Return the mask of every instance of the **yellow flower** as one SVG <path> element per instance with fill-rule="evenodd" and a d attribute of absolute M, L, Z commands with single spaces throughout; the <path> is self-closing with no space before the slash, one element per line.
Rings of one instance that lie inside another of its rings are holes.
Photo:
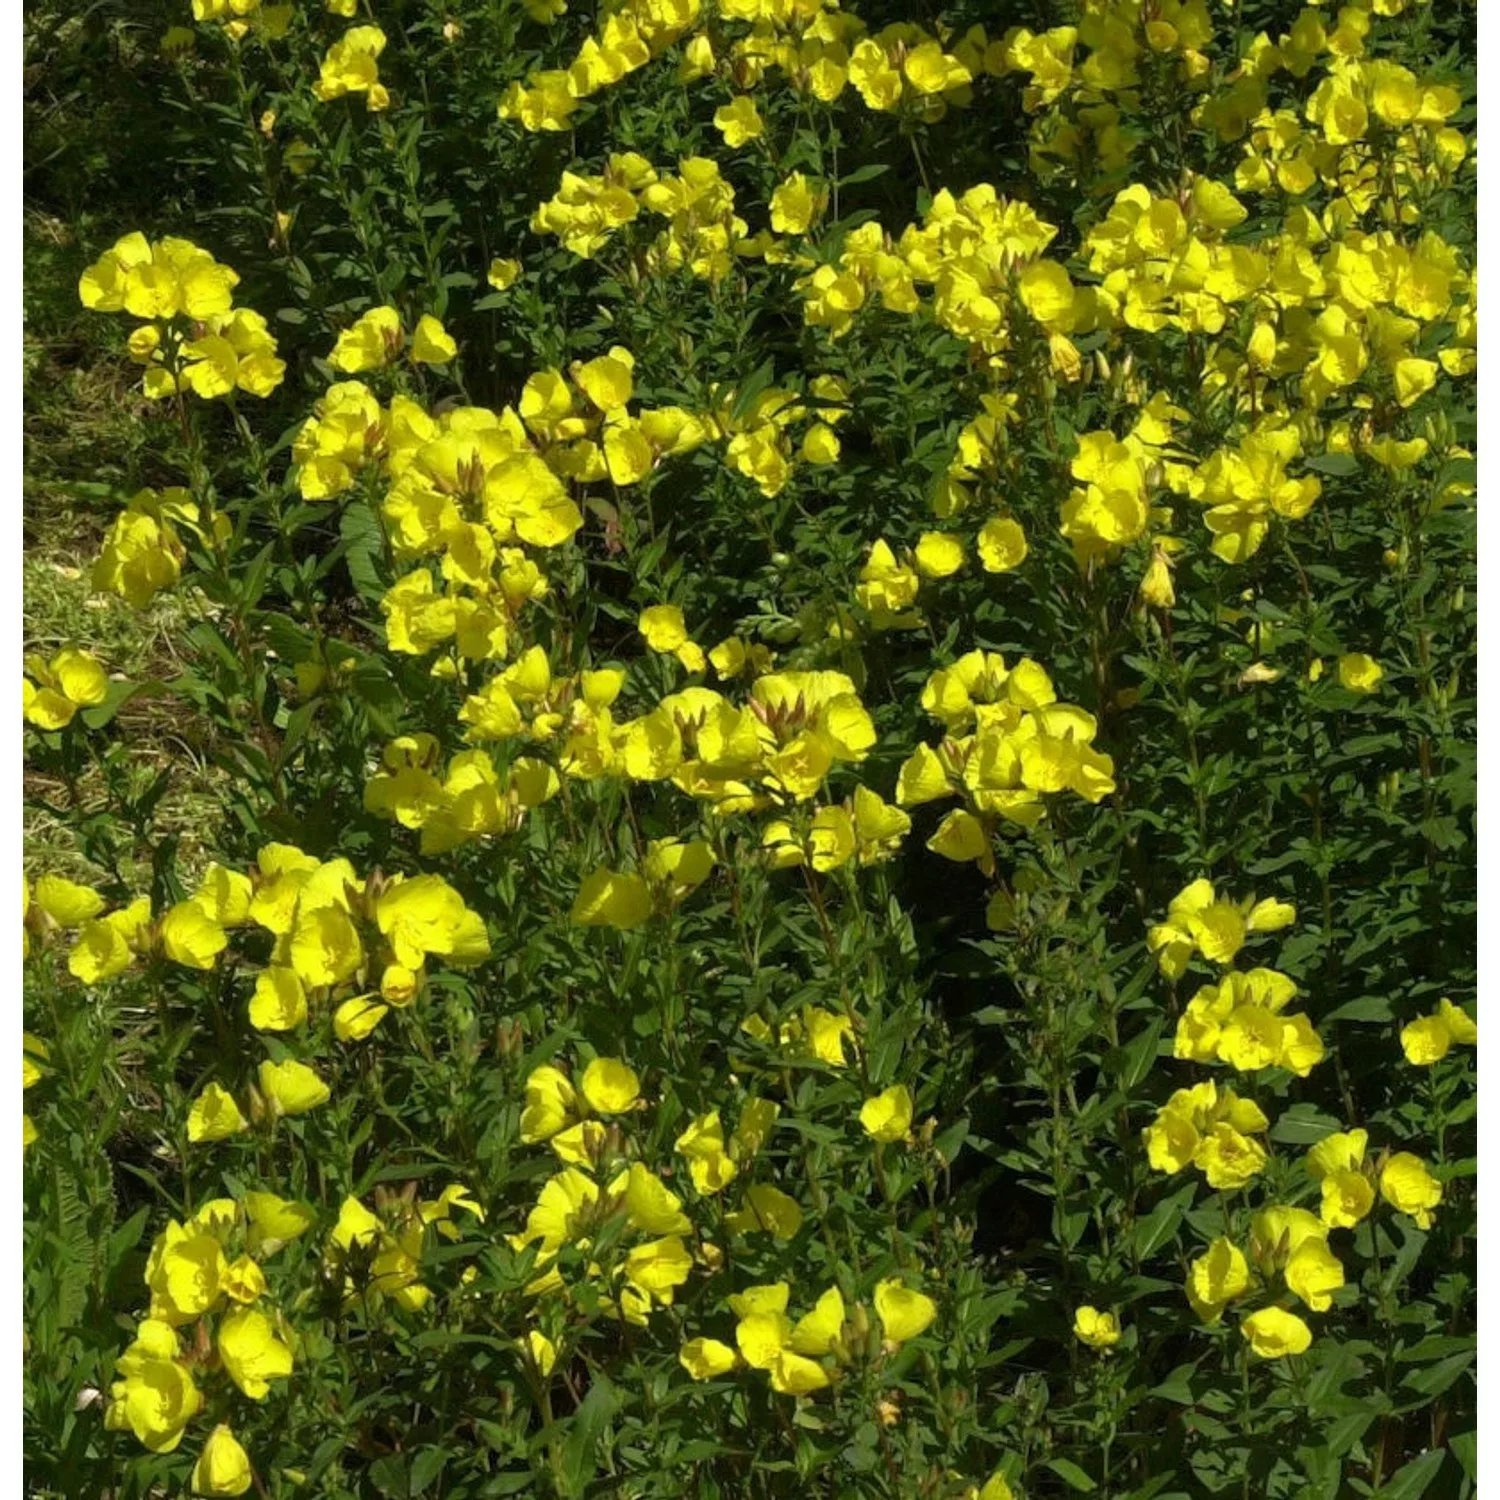
<path fill-rule="evenodd" d="M 689 637 L 682 612 L 677 606 L 660 604 L 648 607 L 640 614 L 638 629 L 652 651 L 667 653 L 676 651 Z"/>
<path fill-rule="evenodd" d="M 233 270 L 216 262 L 210 253 L 179 237 L 149 243 L 138 231 L 124 237 L 82 273 L 78 288 L 84 307 L 103 312 L 124 310 L 142 319 L 168 319 L 183 315 L 197 321 L 229 313 L 233 288 L 240 280 Z"/>
<path fill-rule="evenodd" d="M 220 1084 L 210 1082 L 193 1103 L 188 1116 L 188 1138 L 190 1142 L 212 1141 L 222 1139 L 247 1129 L 247 1123 L 232 1096 Z"/>
<path fill-rule="evenodd" d="M 1363 653 L 1348 653 L 1340 656 L 1337 663 L 1339 682 L 1345 689 L 1362 694 L 1373 693 L 1384 676 L 1383 668 L 1371 657 Z"/>
<path fill-rule="evenodd" d="M 762 135 L 764 125 L 753 100 L 747 94 L 736 97 L 730 104 L 720 107 L 713 116 L 713 123 L 721 133 L 727 145 L 734 149 Z"/>
<path fill-rule="evenodd" d="M 23 678 L 23 713 L 26 720 L 46 730 L 58 730 L 67 726 L 80 708 L 96 705 L 106 697 L 109 680 L 98 661 L 86 652 L 70 649 L 55 654 L 49 665 L 37 657 L 27 657 L 27 669 L 32 676 Z"/>
<path fill-rule="evenodd" d="M 954 862 L 977 862 L 984 873 L 991 873 L 994 864 L 993 851 L 989 834 L 982 823 L 971 813 L 961 808 L 948 813 L 927 844 L 927 848 Z"/>
<path fill-rule="evenodd" d="M 905 1085 L 897 1084 L 866 1101 L 860 1112 L 860 1121 L 865 1131 L 877 1141 L 887 1143 L 904 1138 L 910 1128 L 913 1115 L 913 1099 Z"/>
<path fill-rule="evenodd" d="M 604 868 L 589 874 L 580 888 L 569 914 L 569 920 L 577 925 L 614 927 L 621 930 L 640 926 L 650 919 L 652 911 L 651 895 L 645 880 L 638 874 L 620 874 Z"/>
<path fill-rule="evenodd" d="M 388 97 L 379 81 L 377 61 L 386 44 L 386 36 L 378 26 L 364 25 L 350 28 L 329 49 L 322 61 L 319 79 L 313 90 L 321 100 L 329 100 L 351 93 L 364 93 L 368 108 L 381 109 L 388 103 Z"/>
<path fill-rule="evenodd" d="M 298 1061 L 290 1059 L 280 1063 L 264 1060 L 259 1067 L 260 1088 L 278 1113 L 291 1116 L 307 1112 L 327 1101 L 331 1095 L 329 1087 L 312 1068 Z"/>
<path fill-rule="evenodd" d="M 404 336 L 398 311 L 392 306 L 380 306 L 367 311 L 349 328 L 340 333 L 328 358 L 336 369 L 349 374 L 379 369 L 390 363 L 403 342 Z"/>
<path fill-rule="evenodd" d="M 1236 904 L 1217 896 L 1211 881 L 1201 878 L 1178 892 L 1169 905 L 1166 921 L 1147 930 L 1148 948 L 1155 954 L 1163 973 L 1172 979 L 1179 978 L 1195 951 L 1216 964 L 1229 965 L 1249 935 L 1279 930 L 1295 922 L 1295 907 L 1270 897 L 1257 902 L 1251 897 Z"/>
<path fill-rule="evenodd" d="M 1118 1319 L 1114 1313 L 1100 1310 L 1086 1304 L 1078 1308 L 1075 1313 L 1073 1332 L 1080 1341 L 1091 1347 L 1106 1349 L 1117 1343 L 1121 1335 Z"/>
<path fill-rule="evenodd" d="M 734 1349 L 716 1339 L 700 1337 L 691 1340 L 684 1344 L 679 1354 L 679 1362 L 695 1380 L 705 1381 L 726 1373 L 739 1361 Z"/>
<path fill-rule="evenodd" d="M 580 1087 L 585 1099 L 595 1112 L 604 1115 L 620 1114 L 631 1109 L 639 1097 L 639 1080 L 635 1072 L 624 1063 L 614 1059 L 597 1058 L 589 1063 L 583 1074 Z"/>
<path fill-rule="evenodd" d="M 23 1090 L 28 1089 L 41 1080 L 47 1074 L 42 1064 L 50 1056 L 50 1050 L 44 1041 L 28 1032 L 23 1032 Z"/>
<path fill-rule="evenodd" d="M 893 1344 L 900 1344 L 918 1336 L 932 1323 L 936 1315 L 936 1304 L 926 1295 L 908 1288 L 899 1278 L 887 1278 L 877 1284 L 874 1294 L 875 1307 L 887 1341 Z"/>
<path fill-rule="evenodd" d="M 1014 570 L 1025 560 L 1028 550 L 1025 534 L 1019 523 L 1012 518 L 996 517 L 986 522 L 978 533 L 977 546 L 982 566 L 986 572 L 1001 573 Z"/>
<path fill-rule="evenodd" d="M 688 1159 L 691 1178 L 698 1192 L 706 1195 L 722 1191 L 737 1174 L 738 1168 L 726 1149 L 724 1134 L 719 1112 L 715 1110 L 692 1121 L 676 1139 L 674 1148 Z"/>
<path fill-rule="evenodd" d="M 104 898 L 90 888 L 54 874 L 46 874 L 38 878 L 35 888 L 35 904 L 62 928 L 74 928 L 99 914 L 105 907 Z"/>
<path fill-rule="evenodd" d="M 773 191 L 770 202 L 770 219 L 772 231 L 779 234 L 804 234 L 821 214 L 825 198 L 820 188 L 800 172 L 794 172 Z"/>
<path fill-rule="evenodd" d="M 1268 1307 L 1251 1314 L 1241 1322 L 1241 1331 L 1256 1355 L 1263 1358 L 1276 1358 L 1302 1353 L 1309 1347 L 1312 1340 L 1311 1331 L 1301 1318 L 1278 1307 Z"/>
<path fill-rule="evenodd" d="M 283 1199 L 272 1193 L 253 1191 L 245 1194 L 244 1205 L 249 1225 L 246 1239 L 251 1253 L 264 1257 L 272 1254 L 283 1245 L 305 1232 L 315 1220 L 314 1211 L 306 1204 Z"/>
<path fill-rule="evenodd" d="M 1249 1286 L 1249 1267 L 1243 1252 L 1226 1237 L 1221 1236 L 1212 1243 L 1207 1252 L 1193 1261 L 1190 1267 L 1186 1287 L 1188 1300 L 1203 1322 L 1217 1322 L 1228 1303 L 1245 1294 Z"/>
<path fill-rule="evenodd" d="M 228 945 L 227 933 L 194 901 L 186 901 L 171 908 L 162 916 L 159 932 L 163 952 L 171 960 L 184 966 L 205 970 L 212 969 L 218 954 Z"/>
<path fill-rule="evenodd" d="M 211 1233 L 192 1232 L 173 1221 L 159 1236 L 148 1260 L 145 1280 L 151 1295 L 151 1316 L 170 1325 L 186 1323 L 213 1309 L 221 1300 L 227 1265 L 219 1240 Z"/>
<path fill-rule="evenodd" d="M 771 1184 L 755 1184 L 745 1190 L 743 1208 L 726 1216 L 725 1225 L 735 1235 L 764 1231 L 781 1241 L 793 1239 L 801 1227 L 804 1217 L 800 1206 L 794 1199 Z"/>
<path fill-rule="evenodd" d="M 544 1378 L 550 1374 L 555 1365 L 557 1352 L 554 1343 L 539 1331 L 534 1329 L 529 1331 L 523 1344 L 529 1357 L 540 1375 Z"/>
<path fill-rule="evenodd" d="M 1411 1153 L 1399 1152 L 1389 1158 L 1380 1174 L 1380 1195 L 1396 1209 L 1411 1216 L 1422 1230 L 1430 1229 L 1433 1220 L 1432 1211 L 1441 1201 L 1442 1187 L 1419 1158 Z"/>
<path fill-rule="evenodd" d="M 533 1070 L 526 1079 L 524 1104 L 520 1124 L 522 1141 L 528 1143 L 546 1141 L 562 1130 L 572 1121 L 576 1107 L 576 1094 L 567 1076 L 554 1066 L 545 1064 Z"/>
<path fill-rule="evenodd" d="M 412 336 L 409 357 L 414 363 L 436 365 L 446 364 L 457 356 L 457 345 L 437 317 L 425 313 L 419 320 Z"/>
<path fill-rule="evenodd" d="M 523 268 L 519 259 L 496 258 L 491 261 L 487 274 L 488 283 L 498 291 L 508 290 L 520 276 Z"/>
<path fill-rule="evenodd" d="M 339 905 L 327 905 L 300 912 L 290 936 L 289 953 L 292 970 L 303 985 L 313 989 L 337 985 L 352 977 L 364 959 L 364 951 L 359 934 L 347 912 Z"/>
<path fill-rule="evenodd" d="M 1475 1045 L 1477 1041 L 1477 1027 L 1470 1017 L 1444 996 L 1433 1014 L 1410 1023 L 1401 1030 L 1400 1039 L 1407 1061 L 1414 1066 L 1431 1066 L 1445 1056 L 1454 1044 Z"/>
<path fill-rule="evenodd" d="M 262 1400 L 269 1392 L 269 1380 L 290 1376 L 293 1366 L 292 1351 L 280 1339 L 270 1318 L 257 1310 L 246 1308 L 227 1314 L 220 1323 L 217 1344 L 225 1369 L 244 1394 L 254 1400 Z"/>
<path fill-rule="evenodd" d="M 1331 1292 L 1345 1283 L 1343 1265 L 1329 1248 L 1325 1237 L 1309 1235 L 1302 1240 L 1287 1258 L 1284 1274 L 1287 1287 L 1313 1311 L 1325 1311 L 1331 1304 Z"/>
<path fill-rule="evenodd" d="M 252 1481 L 252 1472 L 248 1456 L 227 1425 L 219 1424 L 212 1431 L 193 1469 L 191 1481 L 194 1493 L 203 1496 L 240 1496 L 248 1490 Z"/>
<path fill-rule="evenodd" d="M 924 532 L 920 538 L 914 552 L 914 560 L 917 570 L 923 577 L 937 579 L 951 576 L 962 567 L 964 559 L 964 548 L 959 538 L 949 533 L 935 532 Z"/>
<path fill-rule="evenodd" d="M 478 964 L 490 956 L 490 943 L 482 916 L 468 908 L 457 891 L 438 875 L 424 875 L 397 880 L 386 888 L 376 902 L 376 924 L 390 943 L 396 962 L 413 971 L 420 969 L 427 955 L 439 956 L 456 965 Z"/>
<path fill-rule="evenodd" d="M 154 1318 L 140 1323 L 135 1341 L 116 1362 L 116 1371 L 122 1378 L 111 1387 L 112 1401 L 105 1425 L 128 1427 L 145 1447 L 157 1453 L 173 1452 L 179 1444 L 184 1430 L 204 1403 L 187 1366 L 180 1361 L 177 1335 L 171 1326 Z"/>
<path fill-rule="evenodd" d="M 302 982 L 292 969 L 272 966 L 256 975 L 254 992 L 249 1004 L 249 1022 L 256 1029 L 267 1031 L 290 1030 L 305 1021 L 308 1012 L 305 992 Z"/>

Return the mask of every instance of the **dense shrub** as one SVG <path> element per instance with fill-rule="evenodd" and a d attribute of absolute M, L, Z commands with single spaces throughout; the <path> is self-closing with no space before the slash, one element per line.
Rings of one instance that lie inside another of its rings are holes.
<path fill-rule="evenodd" d="M 77 296 L 103 357 L 137 366 L 137 440 L 72 491 L 96 516 L 95 610 L 27 655 L 28 799 L 73 840 L 27 851 L 26 1460 L 36 1495 L 597 1496 L 1468 1496 L 1474 1489 L 1474 11 L 1458 3 L 1127 0 L 838 8 L 832 0 L 624 0 L 593 13 L 558 0 L 197 1 L 30 13 L 33 195 L 77 231 Z M 153 676 L 109 660 L 112 622 L 171 603 L 171 656 Z M 207 817 L 164 825 L 180 747 L 219 768 Z"/>

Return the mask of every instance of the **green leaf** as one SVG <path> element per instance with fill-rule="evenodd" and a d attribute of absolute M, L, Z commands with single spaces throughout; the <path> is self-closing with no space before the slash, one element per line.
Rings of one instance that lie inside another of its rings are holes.
<path fill-rule="evenodd" d="M 371 603 L 378 603 L 386 591 L 380 575 L 380 564 L 384 556 L 385 544 L 379 519 L 367 503 L 354 503 L 345 508 L 340 518 L 340 532 L 344 548 L 344 555 L 351 579 L 361 596 Z"/>
<path fill-rule="evenodd" d="M 581 1500 L 597 1469 L 597 1450 L 610 1419 L 619 1405 L 619 1398 L 612 1383 L 602 1373 L 596 1372 L 587 1395 L 568 1425 L 568 1435 L 563 1445 L 561 1482 L 565 1493 L 574 1500 Z"/>
<path fill-rule="evenodd" d="M 1326 475 L 1342 477 L 1358 472 L 1358 461 L 1353 455 L 1341 453 L 1324 453 L 1305 457 L 1304 462 L 1306 467 Z"/>
<path fill-rule="evenodd" d="M 1076 1464 L 1064 1458 L 1055 1458 L 1048 1461 L 1047 1466 L 1075 1490 L 1081 1492 L 1091 1492 L 1097 1488 L 1096 1482 Z"/>
<path fill-rule="evenodd" d="M 1270 1138 L 1280 1144 L 1309 1146 L 1344 1128 L 1341 1122 L 1310 1104 L 1296 1104 L 1283 1111 L 1269 1132 Z"/>
<path fill-rule="evenodd" d="M 123 707 L 137 699 L 170 696 L 170 690 L 165 683 L 157 679 L 148 679 L 135 683 L 116 681 L 110 681 L 105 697 L 100 703 L 82 711 L 80 716 L 89 729 L 101 729 L 109 725 Z"/>
<path fill-rule="evenodd" d="M 1138 1259 L 1144 1261 L 1175 1236 L 1177 1230 L 1196 1195 L 1197 1187 L 1195 1183 L 1190 1183 L 1157 1204 L 1146 1217 L 1137 1221 L 1134 1236 L 1134 1250 Z"/>
<path fill-rule="evenodd" d="M 438 1448 L 428 1447 L 418 1451 L 412 1461 L 408 1479 L 408 1494 L 412 1497 L 419 1496 L 441 1473 L 447 1461 L 447 1452 Z"/>
<path fill-rule="evenodd" d="M 1151 1389 L 1148 1394 L 1178 1405 L 1189 1406 L 1196 1404 L 1197 1397 L 1191 1385 L 1191 1377 L 1197 1372 L 1197 1362 L 1177 1366 L 1163 1382 Z"/>
<path fill-rule="evenodd" d="M 1472 1481 L 1477 1480 L 1477 1430 L 1454 1436 L 1449 1443 L 1449 1448 L 1463 1469 L 1466 1476 Z"/>
<path fill-rule="evenodd" d="M 1107 1054 L 1104 1060 L 1105 1068 L 1117 1081 L 1121 1090 L 1128 1095 L 1150 1071 L 1156 1059 L 1166 1018 L 1160 1016 L 1128 1042 Z"/>
<path fill-rule="evenodd" d="M 1435 1397 L 1447 1389 L 1472 1366 L 1475 1358 L 1475 1351 L 1467 1351 L 1451 1355 L 1433 1364 L 1411 1371 L 1401 1381 L 1402 1386 L 1429 1397 Z"/>
<path fill-rule="evenodd" d="M 877 179 L 891 169 L 888 163 L 869 163 L 858 168 L 849 174 L 838 179 L 838 186 L 842 188 L 856 185 Z"/>
<path fill-rule="evenodd" d="M 1371 1500 L 1416 1500 L 1426 1491 L 1444 1463 L 1447 1449 L 1437 1449 L 1424 1454 L 1405 1465 L 1372 1495 Z"/>

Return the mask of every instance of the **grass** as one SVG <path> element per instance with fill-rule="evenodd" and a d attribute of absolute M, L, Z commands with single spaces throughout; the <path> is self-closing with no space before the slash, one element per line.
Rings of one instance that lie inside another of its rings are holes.
<path fill-rule="evenodd" d="M 110 520 L 135 489 L 172 480 L 155 455 L 148 407 L 140 395 L 138 371 L 121 353 L 115 328 L 83 311 L 76 298 L 77 277 L 87 259 L 76 228 L 33 209 L 25 217 L 25 278 L 23 514 L 24 518 L 23 607 L 25 651 L 48 657 L 68 645 L 97 655 L 111 676 L 136 681 L 173 678 L 182 670 L 178 644 L 187 617 L 180 598 L 169 590 L 140 612 L 112 596 L 96 595 L 89 584 L 90 569 Z M 172 699 L 144 699 L 129 703 L 118 719 L 130 754 L 127 781 L 138 793 L 165 768 L 172 774 L 154 820 L 161 837 L 179 839 L 179 856 L 189 871 L 204 862 L 203 834 L 217 823 L 226 774 L 214 764 L 211 729 Z M 96 765 L 70 788 L 59 778 L 28 767 L 24 783 L 24 837 L 28 869 L 93 882 L 101 872 L 84 856 L 74 824 L 100 807 L 107 794 L 104 776 Z M 150 873 L 149 851 L 138 851 L 136 874 Z"/>

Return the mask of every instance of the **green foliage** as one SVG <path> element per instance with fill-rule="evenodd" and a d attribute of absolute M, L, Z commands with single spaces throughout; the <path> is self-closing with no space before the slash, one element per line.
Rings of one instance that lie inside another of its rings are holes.
<path fill-rule="evenodd" d="M 38 1497 L 188 1495 L 206 1442 L 228 1423 L 253 1466 L 254 1494 L 429 1498 L 1092 1495 L 1467 1500 L 1475 1486 L 1475 1068 L 1460 1018 L 1420 1055 L 1442 1000 L 1473 1015 L 1476 891 L 1473 6 L 864 5 L 897 106 L 814 89 L 820 6 L 683 5 L 647 59 L 580 100 L 558 129 L 529 130 L 504 101 L 564 67 L 606 22 L 520 0 L 383 0 L 347 16 L 106 0 L 81 14 L 27 4 L 27 679 L 69 699 L 69 723 L 27 707 L 27 1485 Z M 285 372 L 205 395 L 189 362 L 222 309 L 78 312 L 78 279 L 126 235 L 185 236 L 235 273 Z M 1205 989 L 1269 967 L 1288 978 L 1323 1054 L 1295 1067 L 1194 1041 Z M 537 217 L 566 178 L 617 180 L 635 151 L 664 180 L 716 162 L 733 197 L 693 224 L 634 187 L 628 215 L 576 254 L 580 230 Z M 154 1303 L 206 1404 L 159 1453 L 123 1417 L 128 1353 Z M 1265 1160 L 1216 1186 L 1152 1135 L 1210 1078 L 1265 1112 L 1223 1125 Z M 563 1178 L 564 1150 L 533 1125 L 539 1069 L 568 1079 L 603 1205 L 539 1242 L 528 1219 Z M 261 1399 L 231 1374 L 223 1287 L 243 1247 L 293 1368 Z M 172 1313 L 160 1261 L 176 1230 L 217 1200 L 233 1200 L 209 1307 Z M 1324 1306 L 1296 1291 L 1269 1207 L 1322 1215 L 1342 1273 Z M 205 896 L 217 873 L 267 903 L 295 845 L 349 924 L 290 897 L 285 922 Z M 313 87 L 351 26 L 379 24 L 382 99 L 362 86 L 334 98 Z M 328 495 L 309 482 L 332 385 L 362 381 L 367 405 L 336 447 L 346 470 Z M 121 521 L 149 516 L 162 573 L 131 605 L 96 554 L 124 556 Z M 786 1283 L 784 1348 L 819 1371 L 751 1358 L 750 1315 L 729 1300 Z M 1354 1222 L 1337 1222 L 1312 1149 L 1365 1131 L 1348 1172 L 1370 1191 Z M 428 910 L 414 963 L 396 947 L 393 891 L 436 876 L 454 904 Z M 1196 1312 L 1183 1290 L 1227 1240 L 1249 1259 L 1248 1285 Z M 249 1239 L 248 1193 L 310 1206 L 311 1225 L 276 1248 Z M 366 313 L 391 308 L 401 334 L 372 368 L 342 367 L 334 351 Z M 632 1162 L 680 1202 L 670 1233 L 613 1204 Z M 250 1009 L 260 975 L 299 975 L 308 1016 L 274 1029 Z M 1311 1328 L 1305 1353 L 1251 1352 L 1251 1310 L 1282 1308 Z M 654 437 L 627 474 L 609 443 L 648 418 L 698 423 L 702 442 Z M 429 565 L 451 613 L 432 643 L 402 592 Z M 583 372 L 612 349 L 632 356 L 629 401 L 605 405 Z M 690 1269 L 661 1296 L 641 1291 L 650 1244 L 676 1238 Z M 267 1064 L 307 1063 L 330 1089 L 304 1109 L 268 1083 Z M 751 746 L 714 761 L 692 716 L 732 709 Z M 805 229 L 771 229 L 794 172 L 827 192 Z M 973 77 L 923 94 L 909 63 L 923 38 Z M 484 738 L 471 705 L 489 684 L 512 689 L 519 728 Z M 1351 87 L 1369 104 L 1350 142 L 1319 115 L 1318 91 Z M 1197 301 L 1208 267 L 1263 256 L 1254 289 Z M 778 1107 L 759 1145 L 683 1146 L 716 1110 L 726 1134 Z M 1442 1189 L 1430 1216 L 1386 1183 L 1410 1152 Z M 623 1059 L 639 1097 L 610 1108 L 592 1097 L 593 1059 Z M 519 453 L 557 483 L 552 511 L 494 476 Z M 1195 881 L 1238 937 L 1222 950 L 1182 913 Z M 834 1332 L 810 1356 L 789 1330 L 837 1288 Z M 897 1337 L 890 1282 L 933 1299 L 934 1322 Z M 1110 237 L 1139 189 L 1170 243 Z M 481 750 L 494 794 L 462 804 L 453 758 Z M 117 965 L 89 970 L 109 923 L 144 898 Z M 92 652 L 111 676 L 73 700 L 60 654 Z M 731 148 L 715 114 L 754 99 L 764 130 Z M 231 1095 L 244 1127 L 201 1139 L 210 1085 Z M 946 768 L 941 801 L 904 794 L 924 747 Z M 1246 214 L 1225 230 L 1193 198 L 1219 183 Z M 456 610 L 503 613 L 499 638 L 467 645 Z M 435 317 L 456 356 L 419 361 L 413 336 Z M 100 893 L 104 911 L 69 915 L 59 873 Z M 745 1357 L 705 1372 L 683 1354 L 701 1338 Z M 1434 118 L 1400 124 L 1399 64 Z M 1255 186 L 1261 156 L 1292 173 L 1304 151 L 1311 180 Z M 683 639 L 651 639 L 643 612 L 681 611 Z M 563 420 L 536 414 L 545 374 L 571 401 Z M 1061 274 L 1064 312 L 1047 313 L 1034 266 Z M 997 560 L 989 527 L 1016 525 L 1026 554 Z M 1118 1338 L 1094 1347 L 1080 1308 L 1116 1318 Z M 487 957 L 459 952 L 461 912 L 484 928 Z M 818 276 L 859 281 L 847 318 Z M 742 673 L 706 650 L 735 639 L 751 654 Z M 959 547 L 962 565 L 932 568 L 932 533 Z M 617 876 L 593 922 L 579 893 Z M 530 693 L 520 671 L 534 648 L 549 677 Z M 699 33 L 715 61 L 680 81 Z M 1237 127 L 1214 116 L 1259 88 Z"/>

